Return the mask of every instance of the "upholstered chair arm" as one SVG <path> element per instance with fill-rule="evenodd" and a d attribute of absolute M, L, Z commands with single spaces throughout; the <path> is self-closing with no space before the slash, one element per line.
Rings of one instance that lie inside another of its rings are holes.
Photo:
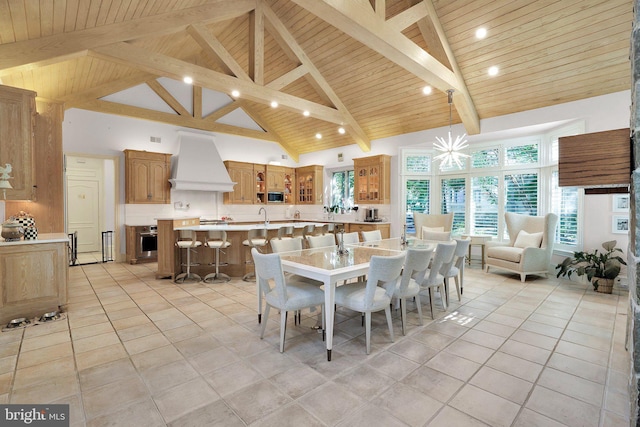
<path fill-rule="evenodd" d="M 540 248 L 528 247 L 523 250 L 521 261 L 521 268 L 523 271 L 538 270 L 548 269 L 549 259 L 549 248 Z"/>

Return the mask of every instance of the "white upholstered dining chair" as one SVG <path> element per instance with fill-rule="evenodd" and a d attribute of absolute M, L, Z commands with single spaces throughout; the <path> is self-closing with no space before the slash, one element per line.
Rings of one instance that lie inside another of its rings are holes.
<path fill-rule="evenodd" d="M 471 239 L 455 239 L 456 245 L 453 258 L 452 258 L 451 262 L 444 264 L 441 269 L 441 273 L 444 278 L 445 295 L 447 300 L 447 306 L 449 302 L 449 279 L 453 277 L 456 286 L 458 301 L 460 301 L 463 288 L 464 269 L 467 253 Z"/>
<path fill-rule="evenodd" d="M 421 288 L 419 283 L 423 280 L 433 254 L 433 250 L 429 248 L 409 248 L 406 252 L 405 260 L 401 278 L 399 283 L 392 294 L 392 298 L 398 299 L 400 303 L 402 330 L 404 336 L 406 333 L 406 302 L 408 299 L 415 298 L 416 306 L 419 318 L 420 325 L 423 325 L 420 295 L 419 295 Z"/>
<path fill-rule="evenodd" d="M 366 353 L 370 354 L 371 318 L 372 312 L 385 311 L 391 342 L 394 340 L 390 306 L 391 298 L 401 274 L 405 256 L 404 252 L 400 254 L 386 257 L 382 256 L 372 256 L 366 282 L 359 281 L 337 287 L 335 294 L 335 304 L 365 314 L 365 325 Z M 382 287 L 377 285 L 382 283 Z"/>
<path fill-rule="evenodd" d="M 424 278 L 420 284 L 421 288 L 428 290 L 429 296 L 432 319 L 434 319 L 433 298 L 434 300 L 433 289 L 435 288 L 439 290 L 444 310 L 446 311 L 447 306 L 444 282 L 444 277 L 441 273 L 441 271 L 443 264 L 451 262 L 455 252 L 456 244 L 455 242 L 440 242 L 437 245 L 430 267 L 425 274 Z"/>
<path fill-rule="evenodd" d="M 280 327 L 280 352 L 284 351 L 287 317 L 288 311 L 298 311 L 309 307 L 322 306 L 323 331 L 324 329 L 324 291 L 318 287 L 308 283 L 288 280 L 285 278 L 279 254 L 261 254 L 256 248 L 252 248 L 252 256 L 254 261 L 257 279 L 260 290 L 264 295 L 266 300 L 265 315 L 262 325 L 260 337 L 262 340 L 268 322 L 268 318 L 271 306 L 277 309 L 281 312 Z"/>
<path fill-rule="evenodd" d="M 365 242 L 369 242 L 378 241 L 382 240 L 381 230 L 372 230 L 370 231 L 361 231 L 362 237 L 362 241 Z"/>
<path fill-rule="evenodd" d="M 309 248 L 315 248 L 333 246 L 336 244 L 334 235 L 329 233 L 321 235 L 313 236 L 307 236 L 307 241 Z"/>

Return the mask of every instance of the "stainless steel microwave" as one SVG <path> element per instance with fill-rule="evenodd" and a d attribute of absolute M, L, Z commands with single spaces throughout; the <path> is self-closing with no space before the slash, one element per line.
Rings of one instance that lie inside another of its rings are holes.
<path fill-rule="evenodd" d="M 267 199 L 268 203 L 283 203 L 284 201 L 284 193 L 282 192 L 268 192 L 267 195 Z"/>

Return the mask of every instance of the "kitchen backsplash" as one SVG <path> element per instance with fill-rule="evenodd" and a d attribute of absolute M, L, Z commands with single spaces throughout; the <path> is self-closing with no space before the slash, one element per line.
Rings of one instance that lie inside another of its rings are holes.
<path fill-rule="evenodd" d="M 171 191 L 172 203 L 147 205 L 143 204 L 125 204 L 125 225 L 148 225 L 155 224 L 157 218 L 197 217 L 211 219 L 220 219 L 224 217 L 231 217 L 236 222 L 259 221 L 264 220 L 264 215 L 258 213 L 261 207 L 266 207 L 267 216 L 270 221 L 293 219 L 295 212 L 300 211 L 300 218 L 318 220 L 327 219 L 327 214 L 323 212 L 323 205 L 286 205 L 282 204 L 254 205 L 226 205 L 222 203 L 222 193 L 191 191 Z M 358 212 L 332 215 L 335 220 L 354 221 L 362 221 L 364 217 L 364 211 L 367 206 L 360 206 Z M 375 205 L 378 210 L 380 219 L 390 218 L 390 205 Z"/>

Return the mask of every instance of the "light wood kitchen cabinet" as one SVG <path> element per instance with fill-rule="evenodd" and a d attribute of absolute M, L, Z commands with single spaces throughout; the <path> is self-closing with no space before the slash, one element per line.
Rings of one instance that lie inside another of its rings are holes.
<path fill-rule="evenodd" d="M 170 203 L 170 162 L 171 154 L 158 153 L 132 150 L 124 150 L 125 154 L 125 203 L 134 204 L 166 204 Z"/>
<path fill-rule="evenodd" d="M 350 223 L 348 229 L 349 227 L 349 232 L 357 232 L 359 233 L 363 231 L 369 231 L 380 230 L 383 239 L 390 238 L 390 224 L 381 224 L 377 223 L 361 224 Z"/>
<path fill-rule="evenodd" d="M 256 180 L 254 176 L 254 165 L 249 163 L 230 161 L 225 161 L 224 163 L 230 177 L 231 181 L 236 183 L 233 192 L 225 192 L 223 198 L 223 204 L 254 204 L 256 197 Z"/>
<path fill-rule="evenodd" d="M 295 182 L 296 184 L 295 175 L 295 169 L 291 168 L 284 168 L 284 202 L 287 204 L 296 204 L 295 189 Z"/>
<path fill-rule="evenodd" d="M 20 243 L 12 245 L 0 245 L 0 324 L 5 325 L 12 319 L 24 317 L 31 319 L 49 312 L 58 311 L 60 306 L 65 306 L 67 302 L 68 262 L 68 241 L 65 234 L 60 233 L 55 235 L 40 235 L 39 240 L 26 244 Z M 55 236 L 55 239 L 48 239 L 48 236 Z"/>
<path fill-rule="evenodd" d="M 284 192 L 285 188 L 285 176 L 284 167 L 280 166 L 276 166 L 266 165 L 267 188 L 267 192 Z"/>
<path fill-rule="evenodd" d="M 323 167 L 316 165 L 296 168 L 296 184 L 297 204 L 323 204 Z"/>
<path fill-rule="evenodd" d="M 6 189 L 6 200 L 35 200 L 34 143 L 34 130 L 36 113 L 35 102 L 36 92 L 0 85 L 0 165 L 5 168 L 7 164 L 11 165 L 10 177 L 9 182 L 13 189 Z M 4 196 L 0 191 L 0 197 Z"/>
<path fill-rule="evenodd" d="M 390 204 L 390 156 L 386 155 L 379 155 L 363 158 L 354 159 L 354 170 L 355 180 L 354 184 L 355 202 L 359 204 Z"/>
<path fill-rule="evenodd" d="M 253 164 L 254 172 L 255 188 L 254 192 L 255 196 L 255 203 L 260 204 L 264 204 L 267 200 L 266 196 L 267 190 L 267 181 L 265 165 Z"/>

